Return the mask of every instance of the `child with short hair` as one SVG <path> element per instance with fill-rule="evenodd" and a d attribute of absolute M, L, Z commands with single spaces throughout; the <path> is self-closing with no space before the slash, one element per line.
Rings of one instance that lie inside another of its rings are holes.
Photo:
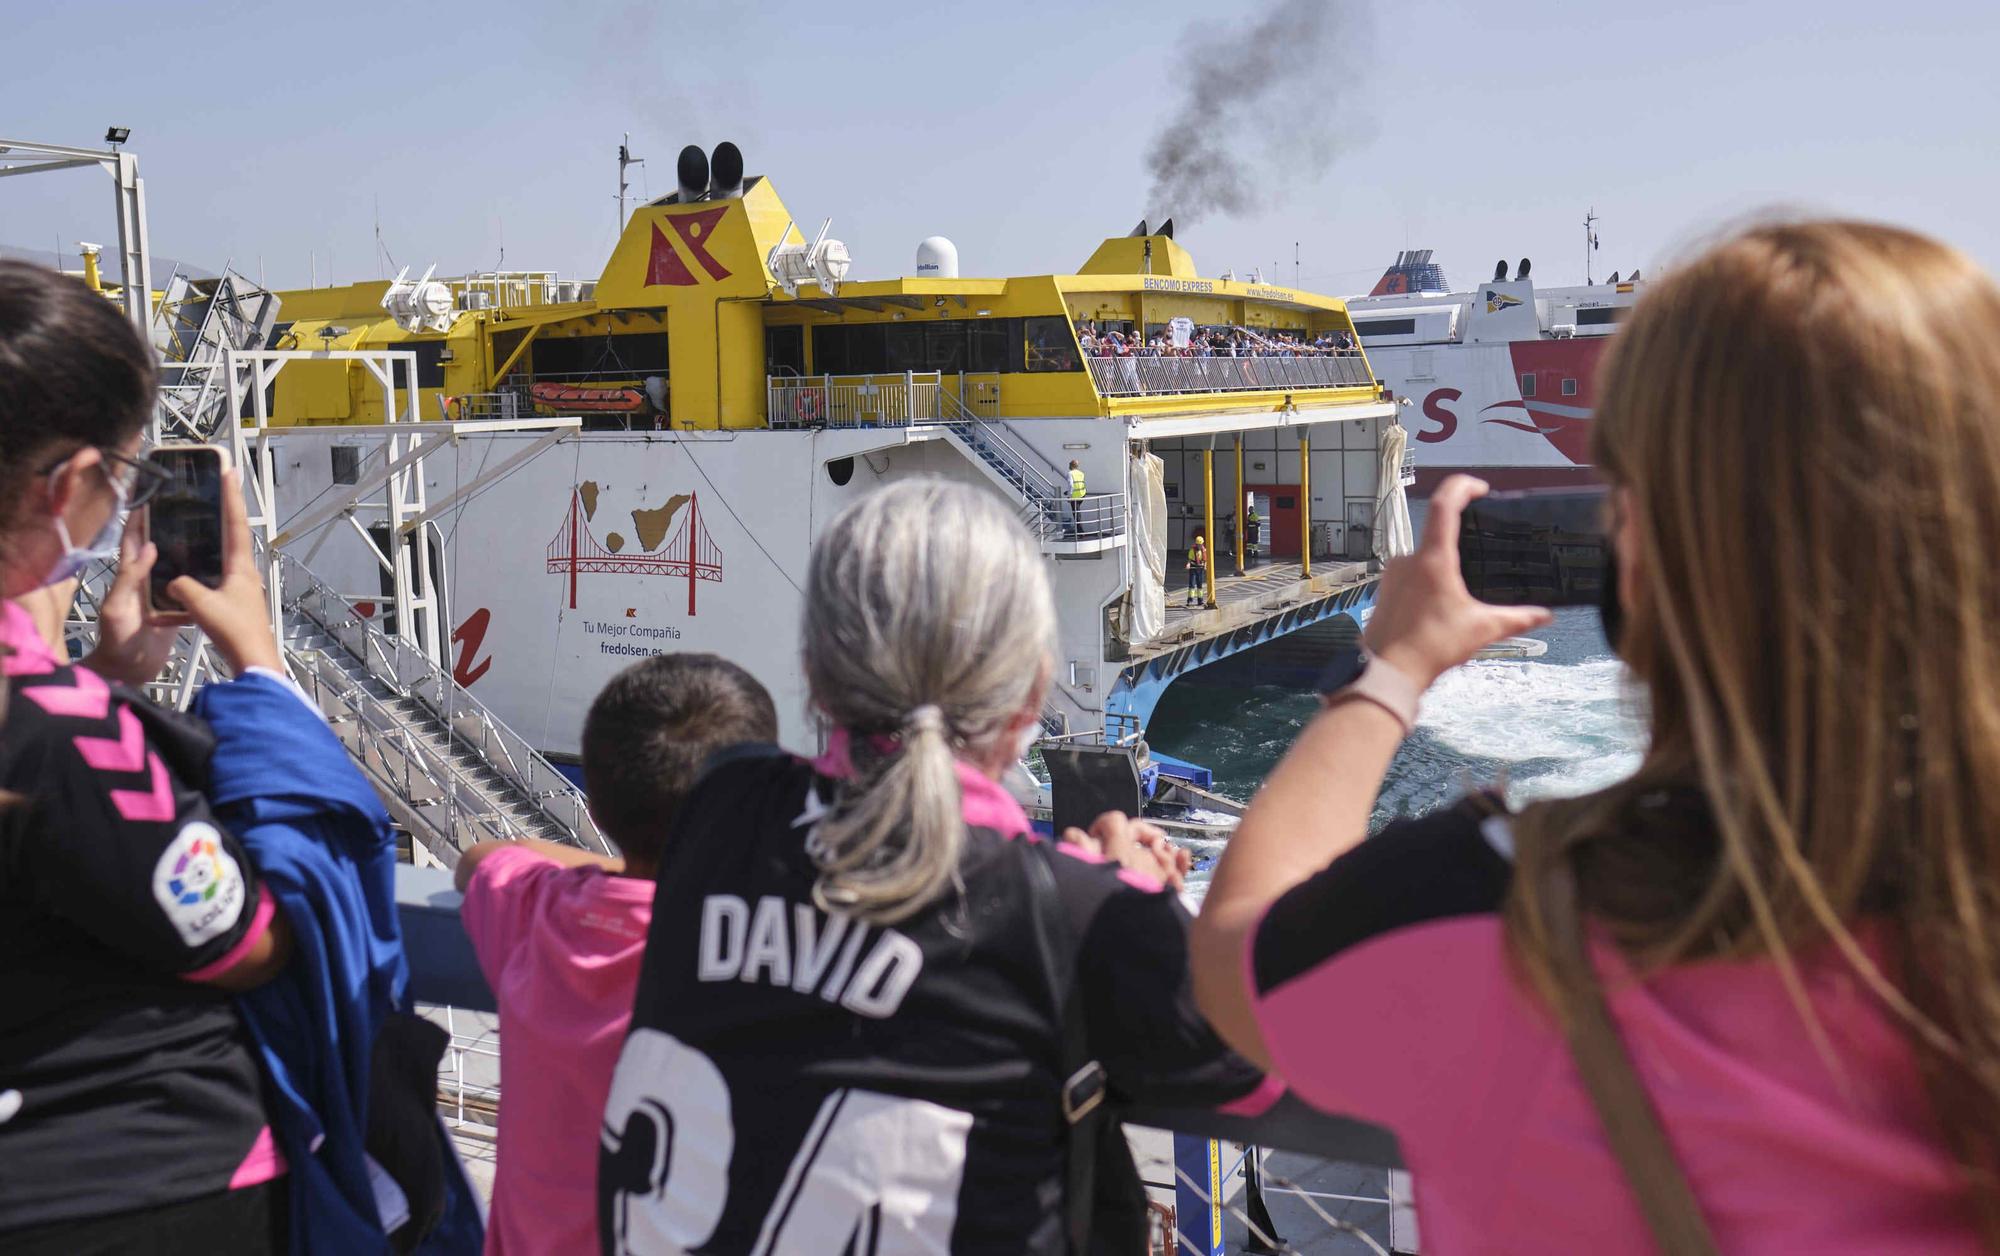
<path fill-rule="evenodd" d="M 599 1131 L 613 1072 L 631 1013 L 654 895 L 653 881 L 682 806 L 714 752 L 739 743 L 776 741 L 777 719 L 771 696 L 749 672 L 715 655 L 689 653 L 654 656 L 619 673 L 593 701 L 582 734 L 583 771 L 591 816 L 622 853 L 622 859 L 540 841 L 481 841 L 463 854 L 456 870 L 464 924 L 500 1012 L 503 1106 L 486 1252 L 511 1255 L 597 1251 L 595 1176 Z"/>

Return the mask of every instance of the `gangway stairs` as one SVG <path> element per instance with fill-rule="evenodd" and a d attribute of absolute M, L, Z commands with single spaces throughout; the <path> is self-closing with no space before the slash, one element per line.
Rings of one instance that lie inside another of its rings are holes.
<path fill-rule="evenodd" d="M 615 854 L 592 821 L 580 790 L 410 641 L 384 631 L 292 556 L 281 554 L 283 648 L 288 669 L 321 710 L 389 808 L 393 820 L 410 834 L 413 863 L 454 867 L 460 853 L 478 840 L 537 838 Z"/>
<path fill-rule="evenodd" d="M 154 441 L 215 442 L 229 427 L 229 387 L 224 375 L 228 350 L 262 349 L 277 322 L 280 298 L 226 267 L 219 279 L 190 279 L 177 273 L 171 278 L 159 310 L 155 334 L 162 347 L 160 401 L 156 411 Z"/>
<path fill-rule="evenodd" d="M 1021 504 L 1021 519 L 1046 553 L 1091 552 L 1124 544 L 1126 521 L 1124 493 L 1092 494 L 1080 499 L 1070 499 L 1066 475 L 1030 446 L 1012 435 L 1004 422 L 979 416 L 950 391 L 940 390 L 943 404 L 939 424 L 950 438 L 989 478 Z"/>

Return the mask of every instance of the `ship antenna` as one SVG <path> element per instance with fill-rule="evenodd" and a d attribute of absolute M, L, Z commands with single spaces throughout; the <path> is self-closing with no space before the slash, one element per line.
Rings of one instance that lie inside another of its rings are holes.
<path fill-rule="evenodd" d="M 397 266 L 393 256 L 387 248 L 382 235 L 379 210 L 379 194 L 374 197 L 374 227 L 375 241 L 378 252 L 378 277 L 386 277 L 386 272 L 380 263 L 386 258 L 387 266 L 392 268 Z"/>
<path fill-rule="evenodd" d="M 617 233 L 622 235 L 626 223 L 625 203 L 629 185 L 626 174 L 627 168 L 633 165 L 645 165 L 645 159 L 631 156 L 629 150 L 629 131 L 623 134 L 618 150 L 617 218 Z"/>
<path fill-rule="evenodd" d="M 1591 266 L 1593 255 L 1598 246 L 1598 238 L 1593 225 L 1599 218 L 1591 207 L 1587 212 L 1584 222 L 1586 233 L 1586 287 L 1592 283 Z"/>

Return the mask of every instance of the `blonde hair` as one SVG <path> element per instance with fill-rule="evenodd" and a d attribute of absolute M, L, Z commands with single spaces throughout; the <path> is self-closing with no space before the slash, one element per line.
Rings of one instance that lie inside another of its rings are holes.
<path fill-rule="evenodd" d="M 809 569 L 803 632 L 805 669 L 814 704 L 847 733 L 855 771 L 818 827 L 812 848 L 821 870 L 814 898 L 824 908 L 884 924 L 906 918 L 938 898 L 956 877 L 965 831 L 955 761 L 960 753 L 984 760 L 1038 690 L 1052 654 L 1055 612 L 1042 558 L 1024 527 L 987 491 L 941 480 L 915 478 L 874 492 L 841 512 L 815 546 Z"/>
<path fill-rule="evenodd" d="M 1954 1151 L 1966 1168 L 1989 1247 L 2000 1247 L 2000 757 L 2000 395 L 2000 288 L 1963 254 L 1906 229 L 1823 220 L 1758 226 L 1732 235 L 1650 287 L 1603 362 L 1595 436 L 1597 462 L 1627 509 L 1643 572 L 1618 645 L 1649 694 L 1651 745 L 1632 780 L 1586 798 L 1531 807 L 1517 824 L 1521 861 L 1507 923 L 1516 958 L 1561 1015 L 1571 1015 L 1584 973 L 1556 971 L 1536 892 L 1547 860 L 1572 859 L 1583 907 L 1642 970 L 1710 956 L 1773 958 L 1829 1058 L 1836 1058 L 1807 1005 L 1791 952 L 1831 944 L 1907 1029 Z M 1691 788 L 1713 824 L 1652 824 L 1661 792 Z M 1855 936 L 1864 920 L 1885 926 L 1882 963 Z"/>

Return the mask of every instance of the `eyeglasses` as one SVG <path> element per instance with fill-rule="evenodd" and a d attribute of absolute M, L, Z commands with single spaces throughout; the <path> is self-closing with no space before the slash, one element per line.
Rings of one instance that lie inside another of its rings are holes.
<path fill-rule="evenodd" d="M 109 466 L 115 465 L 123 473 L 122 483 L 127 509 L 135 509 L 151 500 L 171 481 L 172 475 L 164 468 L 149 460 L 133 458 L 110 450 L 100 450 Z"/>
<path fill-rule="evenodd" d="M 160 492 L 172 478 L 169 472 L 151 461 L 127 456 L 116 451 L 98 447 L 104 460 L 106 476 L 121 497 L 124 510 L 134 509 L 148 502 Z M 73 452 L 49 465 L 44 471 L 44 475 L 52 474 L 73 457 Z"/>

